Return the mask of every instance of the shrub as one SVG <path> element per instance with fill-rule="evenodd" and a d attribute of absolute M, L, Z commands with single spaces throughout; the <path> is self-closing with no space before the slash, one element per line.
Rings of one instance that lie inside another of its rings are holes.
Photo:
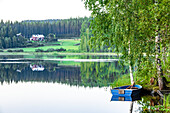
<path fill-rule="evenodd" d="M 80 53 L 82 51 L 79 50 L 69 49 L 66 51 L 76 53 Z"/>
<path fill-rule="evenodd" d="M 42 49 L 36 49 L 35 52 L 44 52 L 44 50 Z"/>
<path fill-rule="evenodd" d="M 13 52 L 17 52 L 19 50 L 10 50 Z"/>
<path fill-rule="evenodd" d="M 29 47 L 33 46 L 32 43 L 27 43 L 27 45 L 25 46 Z"/>
<path fill-rule="evenodd" d="M 14 52 L 11 50 L 7 50 L 7 52 Z"/>
<path fill-rule="evenodd" d="M 40 43 L 39 42 L 38 46 L 44 46 L 44 44 Z"/>
<path fill-rule="evenodd" d="M 66 51 L 66 49 L 62 48 L 58 49 L 56 49 L 57 52 Z"/>
<path fill-rule="evenodd" d="M 23 49 L 19 49 L 19 50 L 16 51 L 18 52 L 24 52 L 24 50 Z"/>
<path fill-rule="evenodd" d="M 56 50 L 52 48 L 50 48 L 46 50 L 48 51 L 46 52 L 52 52 Z"/>
<path fill-rule="evenodd" d="M 24 52 L 24 50 L 22 49 L 19 49 L 15 50 L 7 50 L 7 52 Z"/>

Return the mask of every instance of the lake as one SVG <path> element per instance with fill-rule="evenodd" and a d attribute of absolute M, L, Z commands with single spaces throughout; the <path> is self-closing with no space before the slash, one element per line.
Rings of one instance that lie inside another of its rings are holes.
<path fill-rule="evenodd" d="M 131 108 L 133 113 L 138 113 L 141 111 L 142 103 L 141 105 L 142 100 L 132 102 L 128 101 L 111 101 L 112 95 L 110 91 L 111 87 L 110 85 L 123 75 L 128 73 L 128 66 L 124 66 L 123 71 L 116 57 L 108 56 L 97 56 L 99 57 L 91 56 L 49 56 L 24 56 L 0 56 L 0 83 L 1 81 L 0 90 L 0 113 L 129 113 Z M 74 60 L 78 58 L 81 60 Z M 62 59 L 68 59 L 66 60 L 60 60 Z"/>

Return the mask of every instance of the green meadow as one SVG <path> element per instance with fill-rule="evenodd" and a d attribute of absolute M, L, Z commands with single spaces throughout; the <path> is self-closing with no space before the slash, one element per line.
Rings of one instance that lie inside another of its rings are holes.
<path fill-rule="evenodd" d="M 45 43 L 45 46 L 38 47 L 34 47 L 22 48 L 12 48 L 11 50 L 19 49 L 23 49 L 25 53 L 26 52 L 35 52 L 36 49 L 41 49 L 46 50 L 51 48 L 55 49 L 59 49 L 62 48 L 68 50 L 66 51 L 71 50 L 78 50 L 79 48 L 79 46 L 74 45 L 80 43 L 80 40 L 68 39 L 61 39 L 63 40 L 59 40 L 58 42 Z M 61 45 L 56 45 L 59 44 Z"/>

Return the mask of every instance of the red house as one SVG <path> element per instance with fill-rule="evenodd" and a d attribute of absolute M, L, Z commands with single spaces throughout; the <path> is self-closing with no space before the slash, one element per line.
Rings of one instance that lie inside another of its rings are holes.
<path fill-rule="evenodd" d="M 32 35 L 32 38 L 31 36 L 30 41 L 43 41 L 44 39 L 44 35 L 38 35 L 40 34 L 36 35 Z"/>

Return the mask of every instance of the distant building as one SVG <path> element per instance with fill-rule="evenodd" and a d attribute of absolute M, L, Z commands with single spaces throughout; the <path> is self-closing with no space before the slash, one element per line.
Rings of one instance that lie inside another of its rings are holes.
<path fill-rule="evenodd" d="M 36 35 L 32 35 L 32 38 L 31 36 L 30 41 L 43 41 L 44 39 L 44 35 L 38 35 L 40 34 Z"/>
<path fill-rule="evenodd" d="M 32 71 L 44 71 L 44 67 L 41 65 L 35 65 L 37 64 L 31 65 L 30 63 L 30 69 L 31 67 Z"/>
<path fill-rule="evenodd" d="M 19 36 L 22 36 L 21 33 L 16 34 L 17 38 Z"/>

